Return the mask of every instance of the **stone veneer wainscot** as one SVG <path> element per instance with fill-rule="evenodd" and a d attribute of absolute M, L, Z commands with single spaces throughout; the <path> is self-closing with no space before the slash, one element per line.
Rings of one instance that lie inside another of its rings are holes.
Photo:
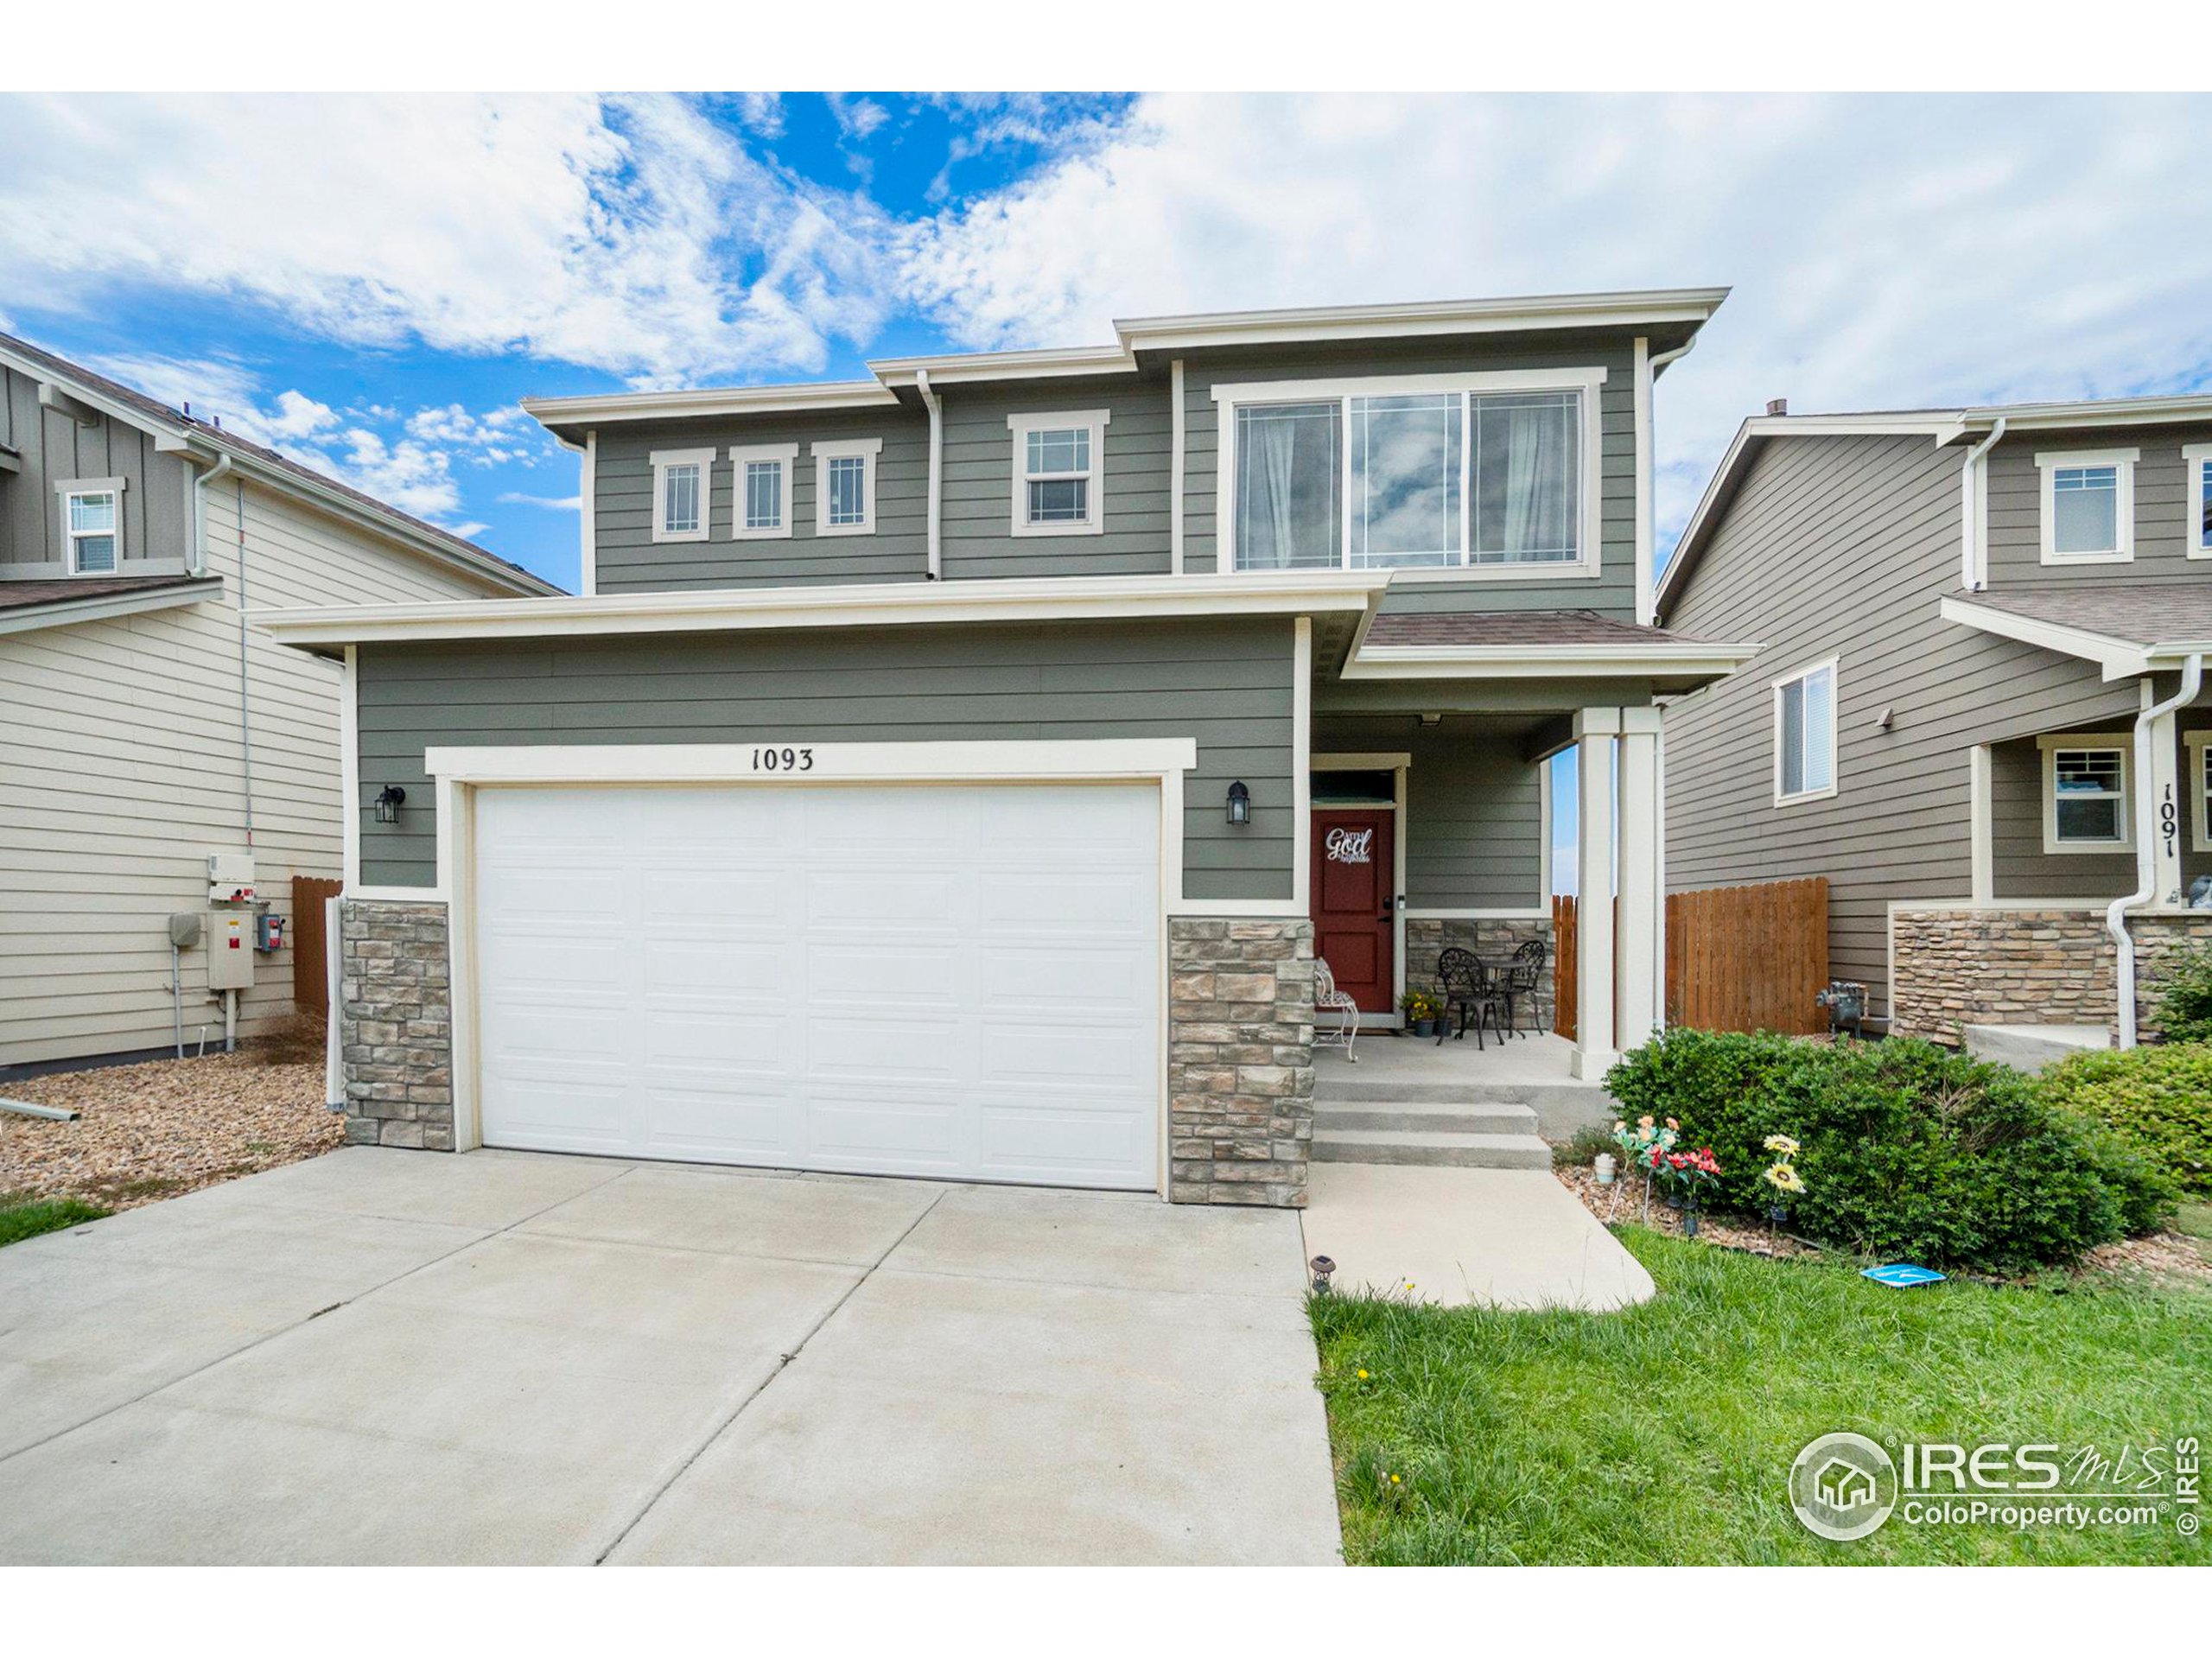
<path fill-rule="evenodd" d="M 1894 916 L 1895 975 L 1892 1032 L 1955 1046 L 1967 1024 L 2101 1026 L 2117 1036 L 2116 955 L 2101 909 L 1964 910 L 1901 908 Z M 2212 944 L 2212 912 L 2133 913 L 2128 922 L 2137 949 L 2138 1035 L 2142 1041 L 2158 1041 L 2157 1007 L 2173 961 L 2190 947 Z"/>
<path fill-rule="evenodd" d="M 1313 1118 L 1313 955 L 1312 923 L 1306 919 L 1228 919 L 1176 918 L 1170 919 L 1169 1077 L 1170 1199 L 1179 1202 L 1303 1207 L 1306 1202 Z"/>
<path fill-rule="evenodd" d="M 347 899 L 341 904 L 340 1040 L 347 1142 L 451 1151 L 455 1144 L 451 1062 L 450 959 L 446 907 L 442 904 Z"/>
<path fill-rule="evenodd" d="M 1514 1015 L 1520 1028 L 1551 1031 L 1554 1022 L 1554 926 L 1549 916 L 1533 918 L 1409 918 L 1406 923 L 1407 983 L 1408 990 L 1434 990 L 1439 987 L 1438 959 L 1446 948 L 1466 949 L 1492 968 L 1503 966 L 1521 945 L 1534 940 L 1548 947 L 1533 998 L 1535 1008 L 1532 1015 L 1525 999 L 1517 1002 Z"/>

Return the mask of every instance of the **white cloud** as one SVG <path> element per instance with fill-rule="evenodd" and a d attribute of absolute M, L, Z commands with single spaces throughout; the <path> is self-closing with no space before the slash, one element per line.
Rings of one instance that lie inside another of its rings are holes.
<path fill-rule="evenodd" d="M 0 173 L 0 261 L 14 305 L 51 312 L 93 314 L 113 286 L 150 283 L 257 299 L 301 327 L 352 345 L 397 346 L 416 340 L 442 352 L 531 355 L 601 367 L 645 382 L 821 369 L 834 340 L 866 338 L 881 320 L 886 279 L 877 215 L 861 199 L 816 188 L 757 158 L 700 106 L 671 98 L 531 97 L 20 97 L 0 101 L 0 153 L 39 161 Z"/>
<path fill-rule="evenodd" d="M 1736 291 L 1692 357 L 1665 376 L 1659 409 L 1661 522 L 1678 527 L 1738 418 L 1778 395 L 1802 410 L 2174 389 L 2203 381 L 2212 353 L 2212 238 L 2186 229 L 2212 223 L 2212 101 L 2171 99 L 1407 98 L 1174 96 L 1141 99 L 1120 130 L 998 194 L 901 232 L 908 295 L 967 346 L 1041 345 L 1107 339 L 1111 317 L 1192 309 L 1719 283 Z"/>
<path fill-rule="evenodd" d="M 450 456 L 410 437 L 392 442 L 372 429 L 355 426 L 343 433 L 344 451 L 336 456 L 301 457 L 311 465 L 319 464 L 378 499 L 419 518 L 439 518 L 457 512 L 461 504 L 461 492 L 450 472 Z"/>
<path fill-rule="evenodd" d="M 567 512 L 581 512 L 582 505 L 581 496 L 549 497 L 518 492 L 505 492 L 498 499 L 502 504 L 531 505 L 554 511 Z"/>

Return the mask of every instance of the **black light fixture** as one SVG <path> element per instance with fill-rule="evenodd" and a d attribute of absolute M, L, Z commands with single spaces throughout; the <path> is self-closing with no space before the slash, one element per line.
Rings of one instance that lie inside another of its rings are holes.
<path fill-rule="evenodd" d="M 386 823 L 397 823 L 400 809 L 406 798 L 405 789 L 395 785 L 386 785 L 375 799 L 375 811 L 377 821 Z"/>
<path fill-rule="evenodd" d="M 1227 804 L 1228 822 L 1233 825 L 1247 825 L 1250 820 L 1250 792 L 1246 785 L 1240 780 L 1231 783 L 1227 792 Z"/>

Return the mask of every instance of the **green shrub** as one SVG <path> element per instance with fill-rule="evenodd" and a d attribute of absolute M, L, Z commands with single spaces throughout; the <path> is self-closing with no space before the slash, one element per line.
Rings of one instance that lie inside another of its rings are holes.
<path fill-rule="evenodd" d="M 1822 1046 L 1780 1037 L 1671 1030 L 1622 1061 L 1607 1083 L 1629 1115 L 1677 1118 L 1684 1145 L 1711 1145 L 1723 1166 L 1715 1205 L 1757 1213 L 1772 1200 L 1760 1173 L 1773 1159 L 1762 1145 L 1769 1135 L 1789 1134 L 1802 1146 L 1796 1162 L 1808 1190 L 1790 1203 L 1793 1228 L 1821 1243 L 1885 1258 L 2010 1271 L 2073 1259 L 2161 1209 L 2170 1197 L 2142 1160 L 2050 1103 L 2031 1078 L 1917 1040 Z"/>
<path fill-rule="evenodd" d="M 2178 957 L 2162 993 L 2158 1012 L 2158 1028 L 2168 1044 L 2212 1044 L 2212 946 L 2193 948 Z"/>
<path fill-rule="evenodd" d="M 2056 1105 L 2107 1125 L 2118 1140 L 2135 1150 L 2180 1191 L 2198 1198 L 2212 1197 L 2212 1043 L 2145 1046 L 2126 1051 L 2094 1051 L 2074 1055 L 2044 1075 L 2044 1091 Z"/>

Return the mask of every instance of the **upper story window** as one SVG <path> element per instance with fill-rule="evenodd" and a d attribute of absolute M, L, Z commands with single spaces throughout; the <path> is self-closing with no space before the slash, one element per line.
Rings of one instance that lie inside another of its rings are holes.
<path fill-rule="evenodd" d="M 1111 413 L 1103 410 L 1008 416 L 1014 450 L 1014 472 L 1011 531 L 1016 536 L 1095 534 L 1103 531 L 1103 434 Z"/>
<path fill-rule="evenodd" d="M 2133 524 L 2133 474 L 2139 450 L 2040 452 L 2035 457 L 2041 476 L 2041 555 L 2043 563 L 2124 562 L 2132 558 Z"/>
<path fill-rule="evenodd" d="M 869 534 L 874 531 L 876 506 L 876 464 L 882 446 L 880 438 L 817 442 L 810 447 L 816 461 L 816 531 L 817 535 Z"/>
<path fill-rule="evenodd" d="M 736 447 L 729 451 L 734 485 L 733 536 L 737 539 L 789 538 L 792 533 L 791 509 L 791 475 L 798 448 L 795 445 Z"/>
<path fill-rule="evenodd" d="M 1599 401 L 1602 369 L 1409 378 L 1402 380 L 1217 386 L 1233 566 L 1243 570 L 1329 568 L 1421 569 L 1488 575 L 1585 575 L 1597 569 Z"/>
<path fill-rule="evenodd" d="M 62 499 L 63 563 L 70 575 L 99 575 L 118 574 L 122 558 L 124 522 L 120 505 L 125 482 L 121 477 L 95 480 L 64 480 L 56 486 Z"/>
<path fill-rule="evenodd" d="M 2131 836 L 2128 794 L 2132 740 L 2125 734 L 2069 734 L 2039 738 L 2044 760 L 2045 852 L 2108 852 L 2128 846 Z"/>
<path fill-rule="evenodd" d="M 2182 450 L 2188 482 L 2184 531 L 2186 552 L 2190 558 L 2212 559 L 2212 444 L 2185 445 Z"/>
<path fill-rule="evenodd" d="M 1833 796 L 1836 791 L 1836 661 L 1833 659 L 1773 683 L 1776 729 L 1775 799 L 1777 805 Z"/>
<path fill-rule="evenodd" d="M 652 451 L 650 457 L 654 476 L 652 538 L 655 543 L 706 541 L 709 536 L 711 474 L 715 452 L 709 448 Z"/>

